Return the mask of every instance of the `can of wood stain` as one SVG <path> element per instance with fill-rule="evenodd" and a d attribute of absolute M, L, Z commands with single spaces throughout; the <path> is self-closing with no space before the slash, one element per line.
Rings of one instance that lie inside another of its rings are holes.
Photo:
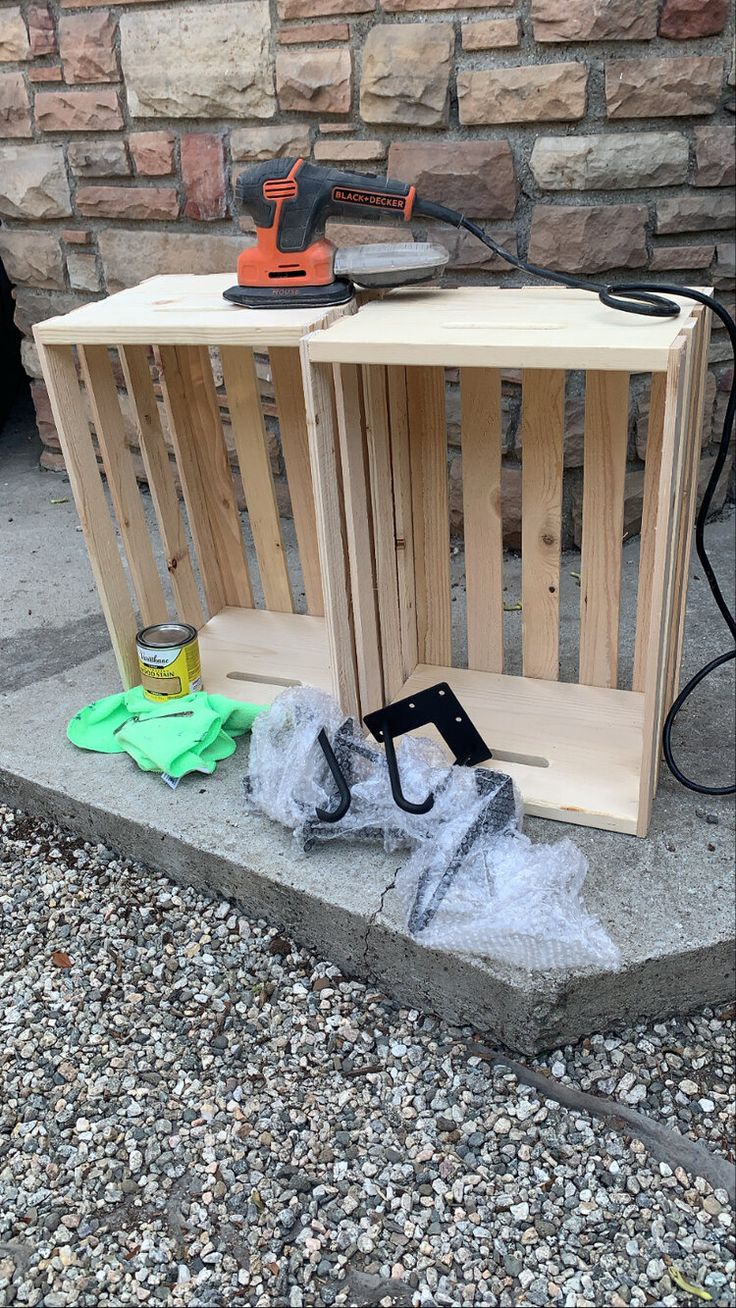
<path fill-rule="evenodd" d="M 202 689 L 200 658 L 196 628 L 186 623 L 169 622 L 147 626 L 137 634 L 137 653 L 142 685 L 146 699 L 161 702 L 182 697 Z"/>

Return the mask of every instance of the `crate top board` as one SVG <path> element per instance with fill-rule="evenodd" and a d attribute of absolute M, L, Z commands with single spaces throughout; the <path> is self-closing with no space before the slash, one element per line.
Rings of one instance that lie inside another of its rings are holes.
<path fill-rule="evenodd" d="M 347 316 L 310 335 L 307 349 L 312 362 L 415 365 L 589 369 L 635 372 L 666 371 L 671 347 L 696 306 L 682 299 L 679 317 L 650 318 L 606 308 L 593 293 L 553 287 L 511 289 L 474 287 L 448 290 L 406 288 L 364 305 L 355 316 Z"/>
<path fill-rule="evenodd" d="M 36 339 L 44 345 L 71 344 L 156 344 L 239 345 L 284 347 L 297 346 L 307 331 L 330 320 L 336 309 L 314 308 L 251 310 L 231 304 L 223 299 L 223 291 L 233 284 L 236 275 L 232 272 L 202 275 L 193 274 L 156 276 L 138 285 L 39 324 L 35 328 Z M 337 312 L 351 312 L 351 305 L 342 305 Z"/>

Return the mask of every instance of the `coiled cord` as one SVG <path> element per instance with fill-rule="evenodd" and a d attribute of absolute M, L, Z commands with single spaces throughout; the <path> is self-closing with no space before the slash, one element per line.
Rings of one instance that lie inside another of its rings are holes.
<path fill-rule="evenodd" d="M 423 215 L 468 231 L 501 258 L 523 272 L 554 283 L 597 293 L 603 304 L 612 309 L 652 317 L 673 317 L 680 314 L 680 306 L 670 296 L 690 299 L 707 307 L 723 322 L 729 337 L 734 359 L 734 373 L 721 436 L 713 467 L 696 517 L 695 530 L 696 551 L 715 601 L 732 637 L 736 642 L 736 619 L 724 597 L 706 549 L 704 536 L 707 519 L 720 476 L 725 465 L 736 413 L 736 323 L 722 304 L 712 296 L 678 285 L 631 282 L 614 286 L 578 278 L 524 261 L 504 249 L 483 228 L 452 209 L 417 197 L 414 206 L 414 215 Z M 688 777 L 675 762 L 672 746 L 672 732 L 678 714 L 698 685 L 715 670 L 736 658 L 736 646 L 711 660 L 685 684 L 669 710 L 663 726 L 663 750 L 666 763 L 677 780 L 688 789 L 704 795 L 726 795 L 736 793 L 736 782 L 721 787 L 704 785 Z"/>

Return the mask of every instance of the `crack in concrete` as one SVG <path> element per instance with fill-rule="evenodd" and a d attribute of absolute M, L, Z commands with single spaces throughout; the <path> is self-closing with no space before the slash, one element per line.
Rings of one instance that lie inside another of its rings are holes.
<path fill-rule="evenodd" d="M 385 901 L 388 894 L 395 888 L 396 882 L 401 864 L 394 868 L 393 874 L 381 893 L 379 904 L 375 910 L 370 914 L 365 930 L 363 943 L 362 964 L 365 974 L 373 980 L 373 974 L 368 961 L 372 933 L 384 908 Z"/>

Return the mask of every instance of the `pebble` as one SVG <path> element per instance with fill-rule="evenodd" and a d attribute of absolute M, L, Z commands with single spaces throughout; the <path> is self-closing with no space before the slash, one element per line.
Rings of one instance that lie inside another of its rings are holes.
<path fill-rule="evenodd" d="M 103 847 L 0 806 L 0 917 L 14 944 L 0 953 L 0 1193 L 0 1304 L 21 1308 L 219 1307 L 230 1302 L 261 1308 L 347 1308 L 355 1302 L 478 1308 L 513 1305 L 675 1305 L 681 1301 L 667 1271 L 672 1264 L 719 1305 L 733 1304 L 732 1210 L 726 1194 L 677 1165 L 653 1159 L 641 1142 L 518 1084 L 512 1073 L 472 1058 L 472 1031 L 398 1005 L 228 904 L 169 881 Z M 733 1138 L 733 1021 L 709 1010 L 693 1017 L 605 1032 L 524 1062 L 563 1083 L 617 1099 L 722 1152 Z M 51 955 L 62 947 L 72 966 L 54 967 Z"/>

